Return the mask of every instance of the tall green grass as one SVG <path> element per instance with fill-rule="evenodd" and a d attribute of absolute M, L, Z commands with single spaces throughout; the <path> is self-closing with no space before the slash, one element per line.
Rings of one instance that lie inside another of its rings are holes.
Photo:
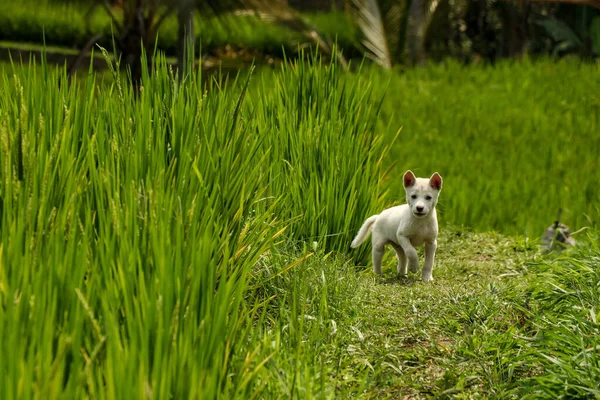
<path fill-rule="evenodd" d="M 536 328 L 529 339 L 528 352 L 524 352 L 517 358 L 518 362 L 526 364 L 535 371 L 525 379 L 516 391 L 523 398 L 555 398 L 557 392 L 568 398 L 600 398 L 600 326 L 597 314 L 600 303 L 600 251 L 597 233 L 592 233 L 583 248 L 567 257 L 561 257 L 531 266 L 533 272 L 539 275 L 539 281 L 531 286 L 531 300 L 528 307 Z"/>
<path fill-rule="evenodd" d="M 490 282 L 484 293 L 475 294 L 467 293 L 452 299 L 442 325 L 456 342 L 452 363 L 441 382 L 441 395 L 465 393 L 481 390 L 493 397 L 533 399 L 579 398 L 597 398 L 600 394 L 599 326 L 597 312 L 600 301 L 598 289 L 600 282 L 598 231 L 591 230 L 580 243 L 580 247 L 565 254 L 551 255 L 545 258 L 533 257 L 514 271 Z M 512 283 L 510 277 L 517 278 Z"/>
<path fill-rule="evenodd" d="M 330 340 L 323 342 L 322 328 L 332 324 L 329 311 L 345 282 L 334 276 L 351 268 L 342 260 L 328 263 L 329 273 L 318 267 L 327 256 L 322 250 L 344 248 L 366 213 L 380 208 L 383 143 L 375 133 L 373 108 L 361 104 L 369 83 L 360 78 L 352 85 L 341 84 L 335 65 L 289 65 L 260 83 L 261 97 L 249 99 L 247 92 L 252 75 L 241 75 L 224 90 L 218 82 L 204 87 L 200 75 L 189 75 L 180 84 L 161 56 L 152 72 L 146 71 L 138 92 L 117 73 L 110 83 L 102 84 L 91 71 L 87 79 L 68 82 L 64 71 L 41 66 L 16 66 L 0 75 L 0 391 L 2 398 L 143 398 L 183 398 L 244 397 L 264 391 L 295 396 L 313 392 L 313 375 L 320 373 L 321 390 L 329 385 L 331 365 L 308 364 Z M 318 258 L 310 262 L 312 242 L 317 242 Z M 335 204 L 349 208 L 353 215 L 341 215 Z M 314 291 L 304 284 L 308 278 L 316 280 Z M 290 275 L 296 267 L 311 272 Z M 326 240 L 332 229 L 342 234 Z"/>
<path fill-rule="evenodd" d="M 264 126 L 287 138 L 276 143 L 280 151 L 286 152 L 285 146 L 305 146 L 297 154 L 286 154 L 304 162 L 305 169 L 288 168 L 286 174 L 291 184 L 300 185 L 332 170 L 318 160 L 317 154 L 332 151 L 337 165 L 347 165 L 346 173 L 361 166 L 348 161 L 344 163 L 346 140 L 334 139 L 324 148 L 317 143 L 317 136 L 295 136 L 294 131 L 310 131 L 315 120 L 324 125 L 345 124 L 351 118 L 371 113 L 376 120 L 357 122 L 352 129 L 360 131 L 359 124 L 376 124 L 366 130 L 374 130 L 381 147 L 372 154 L 389 147 L 382 160 L 385 168 L 392 168 L 384 183 L 393 204 L 405 201 L 400 177 L 406 169 L 412 169 L 418 176 L 429 176 L 436 170 L 444 177 L 444 186 L 438 207 L 441 224 L 471 227 L 481 231 L 492 230 L 538 238 L 555 219 L 559 208 L 563 209 L 562 220 L 574 230 L 598 224 L 600 193 L 595 182 L 600 179 L 598 159 L 600 152 L 600 99 L 598 95 L 598 65 L 581 63 L 573 58 L 559 61 L 546 60 L 498 63 L 494 66 L 473 65 L 465 66 L 451 61 L 413 70 L 385 72 L 372 66 L 363 66 L 361 86 L 355 89 L 356 74 L 330 70 L 326 84 L 299 69 L 286 71 L 286 78 L 274 78 L 279 73 L 265 67 L 250 84 L 247 112 L 255 105 L 258 111 L 249 118 L 257 125 Z M 301 196 L 311 196 L 336 217 L 327 221 L 348 221 L 348 216 L 357 217 L 352 209 L 323 201 L 306 186 Z M 267 106 L 261 106 L 263 95 L 269 99 L 277 94 L 287 109 L 278 116 Z M 323 229 L 330 235 L 346 232 L 352 223 L 338 222 Z M 351 107 L 345 105 L 350 99 L 348 89 L 358 93 Z M 327 88 L 320 98 L 312 94 L 320 85 Z M 314 228 L 305 228 L 304 237 L 314 236 Z M 337 191 L 353 189 L 328 186 L 328 190 Z M 296 85 L 302 85 L 304 98 L 298 95 Z M 304 156 L 305 149 L 314 149 L 313 156 Z M 348 135 L 362 141 L 350 130 Z M 285 181 L 279 179 L 272 188 Z M 302 80 L 292 76 L 301 73 Z M 285 169 L 279 162 L 276 168 Z"/>
<path fill-rule="evenodd" d="M 289 227 L 293 235 L 309 241 L 319 241 L 329 249 L 348 251 L 348 239 L 352 237 L 368 215 L 378 212 L 372 205 L 383 204 L 384 188 L 379 184 L 383 175 L 383 161 L 389 148 L 386 138 L 375 130 L 382 101 L 382 93 L 373 93 L 372 87 L 363 81 L 343 75 L 334 64 L 318 71 L 302 57 L 284 74 L 285 78 L 273 81 L 270 75 L 262 75 L 262 87 L 272 87 L 269 92 L 258 93 L 255 120 L 271 134 L 266 139 L 268 148 L 272 149 L 271 192 L 273 196 L 286 198 L 278 215 L 294 220 Z M 300 210 L 288 206 L 293 204 L 301 205 Z M 275 103 L 270 100 L 271 95 L 279 100 Z M 378 179 L 364 179 L 375 175 Z M 369 181 L 370 187 L 361 187 Z"/>

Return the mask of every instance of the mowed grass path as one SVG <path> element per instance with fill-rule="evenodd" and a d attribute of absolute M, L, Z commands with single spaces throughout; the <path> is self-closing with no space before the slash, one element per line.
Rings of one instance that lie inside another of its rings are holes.
<path fill-rule="evenodd" d="M 581 248 L 566 253 L 542 256 L 536 243 L 495 234 L 466 232 L 460 229 L 449 228 L 441 231 L 433 284 L 423 283 L 416 274 L 400 280 L 395 276 L 396 260 L 389 250 L 383 280 L 367 270 L 348 280 L 355 280 L 355 306 L 347 311 L 349 316 L 343 324 L 339 364 L 348 366 L 337 375 L 339 393 L 348 391 L 366 399 L 475 398 L 597 398 L 600 394 L 600 359 L 598 355 L 600 327 L 596 315 L 600 302 L 597 288 L 600 283 L 599 252 L 596 232 L 581 238 Z M 354 392 L 359 382 L 360 392 Z"/>
<path fill-rule="evenodd" d="M 341 387 L 346 382 L 360 381 L 361 374 L 367 373 L 369 385 L 361 395 L 365 398 L 423 398 L 442 395 L 489 396 L 510 386 L 501 375 L 502 365 L 495 365 L 496 346 L 506 345 L 503 333 L 522 322 L 524 315 L 515 309 L 514 300 L 521 296 L 528 281 L 525 261 L 537 258 L 538 249 L 526 242 L 495 234 L 480 234 L 449 228 L 441 231 L 434 274 L 434 282 L 430 284 L 421 282 L 418 274 L 411 274 L 405 279 L 398 279 L 395 272 L 396 260 L 392 250 L 387 251 L 383 278 L 376 277 L 369 269 L 355 277 L 357 294 L 356 315 L 348 320 L 347 347 L 343 350 L 354 365 L 339 376 Z"/>

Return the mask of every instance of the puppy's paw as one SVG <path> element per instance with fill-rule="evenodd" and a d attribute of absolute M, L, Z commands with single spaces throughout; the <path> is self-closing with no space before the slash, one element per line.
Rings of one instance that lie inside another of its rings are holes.
<path fill-rule="evenodd" d="M 413 273 L 417 273 L 419 269 L 419 265 L 417 264 L 409 264 L 408 267 L 409 271 Z"/>
<path fill-rule="evenodd" d="M 433 280 L 433 279 L 432 275 L 423 275 L 422 277 L 422 281 L 425 282 L 432 282 Z"/>
<path fill-rule="evenodd" d="M 406 276 L 408 271 L 407 270 L 406 266 L 399 266 L 396 271 L 398 276 Z"/>

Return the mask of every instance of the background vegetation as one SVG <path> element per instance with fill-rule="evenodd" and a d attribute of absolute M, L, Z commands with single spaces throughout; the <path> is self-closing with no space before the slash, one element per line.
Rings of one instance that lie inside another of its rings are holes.
<path fill-rule="evenodd" d="M 104 35 L 92 41 L 111 49 L 111 36 L 115 35 L 119 52 L 126 54 L 135 52 L 141 40 L 149 54 L 156 44 L 170 56 L 182 51 L 186 40 L 201 42 L 205 54 L 212 54 L 232 46 L 252 53 L 280 57 L 284 48 L 288 55 L 296 52 L 299 45 L 317 44 L 329 54 L 332 43 L 336 40 L 346 58 L 359 58 L 366 54 L 384 67 L 400 64 L 424 63 L 428 59 L 439 61 L 449 57 L 467 61 L 494 61 L 506 58 L 519 59 L 525 55 L 558 55 L 575 54 L 585 59 L 594 59 L 600 56 L 600 5 L 590 0 L 540 0 L 520 2 L 507 0 L 346 0 L 329 1 L 257 0 L 116 0 L 112 1 L 86 0 L 25 0 L 17 2 L 0 1 L 0 41 L 45 43 L 54 46 L 74 47 L 88 51 L 86 43 L 98 35 Z"/>
<path fill-rule="evenodd" d="M 40 43 L 44 40 L 47 45 L 71 48 L 82 48 L 97 32 L 106 35 L 97 42 L 107 49 L 112 49 L 112 34 L 116 28 L 112 25 L 110 16 L 101 8 L 97 7 L 90 10 L 90 4 L 41 2 L 26 0 L 22 2 L 0 1 L 0 40 L 15 42 Z M 259 19 L 251 15 L 230 15 L 216 16 L 212 13 L 194 14 L 197 42 L 205 54 L 213 54 L 225 50 L 227 46 L 252 51 L 255 56 L 259 53 L 281 57 L 286 50 L 289 55 L 295 53 L 304 39 L 301 34 Z M 324 35 L 337 39 L 338 43 L 351 54 L 360 56 L 355 47 L 359 44 L 358 31 L 352 24 L 348 15 L 342 12 L 333 12 L 325 15 L 318 13 L 305 14 L 307 19 Z M 168 55 L 175 56 L 177 48 L 177 17 L 171 14 L 161 25 L 157 35 L 157 46 Z"/>

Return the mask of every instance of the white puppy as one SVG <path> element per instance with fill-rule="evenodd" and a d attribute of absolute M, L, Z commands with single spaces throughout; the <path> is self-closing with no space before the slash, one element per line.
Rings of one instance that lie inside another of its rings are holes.
<path fill-rule="evenodd" d="M 433 281 L 432 272 L 437 242 L 438 226 L 435 206 L 442 187 L 442 177 L 436 172 L 429 179 L 423 178 L 416 178 L 410 169 L 404 174 L 403 179 L 408 204 L 405 204 L 387 209 L 377 215 L 369 217 L 362 226 L 351 244 L 352 249 L 358 246 L 368 237 L 369 233 L 372 229 L 372 255 L 374 272 L 381 275 L 381 264 L 385 246 L 389 244 L 394 248 L 398 258 L 397 272 L 401 276 L 407 276 L 407 267 L 413 273 L 419 270 L 419 260 L 415 246 L 425 245 L 425 259 L 422 271 L 422 281 Z"/>

